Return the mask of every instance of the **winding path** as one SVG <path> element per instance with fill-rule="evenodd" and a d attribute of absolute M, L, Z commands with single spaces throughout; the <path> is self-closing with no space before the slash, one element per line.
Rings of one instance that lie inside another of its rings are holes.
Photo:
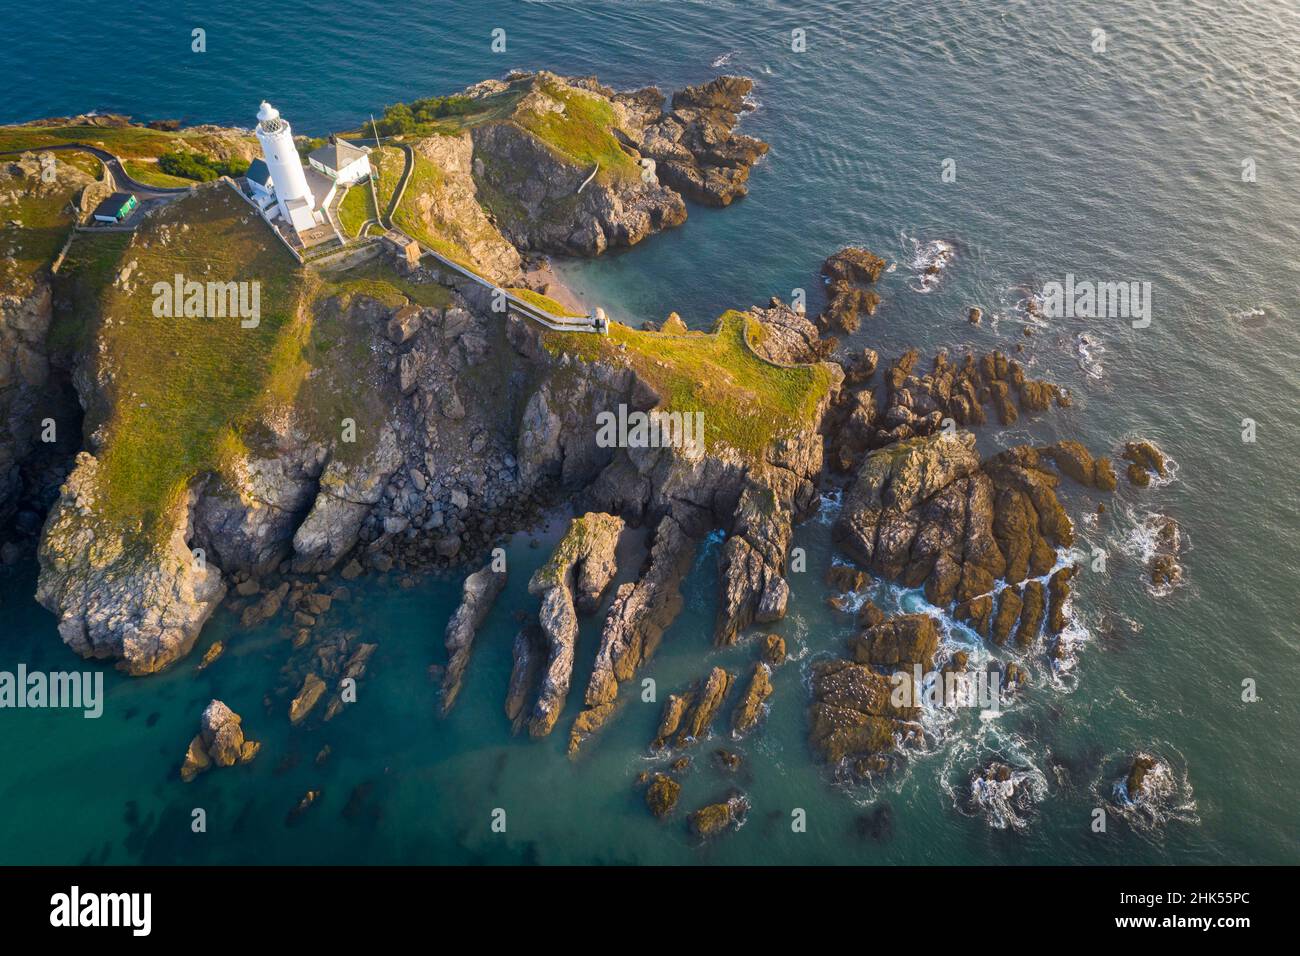
<path fill-rule="evenodd" d="M 115 155 L 101 148 L 81 143 L 65 143 L 27 149 L 6 151 L 0 155 L 16 155 L 49 151 L 81 151 L 96 157 L 105 165 L 118 189 L 127 189 L 137 194 L 138 198 L 150 199 L 157 198 L 172 198 L 189 192 L 192 187 L 161 187 L 147 185 L 136 180 L 128 174 L 122 161 Z"/>

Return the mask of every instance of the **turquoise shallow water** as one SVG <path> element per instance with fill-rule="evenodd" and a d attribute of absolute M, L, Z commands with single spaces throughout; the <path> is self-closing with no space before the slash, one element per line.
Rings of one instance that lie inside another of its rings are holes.
<path fill-rule="evenodd" d="M 684 781 L 683 806 L 693 807 L 740 785 L 754 806 L 743 829 L 705 848 L 649 818 L 633 785 L 660 709 L 634 699 L 577 763 L 564 758 L 562 734 L 540 743 L 511 739 L 501 709 L 517 612 L 535 607 L 523 587 L 556 530 L 510 544 L 511 583 L 483 630 L 456 711 L 438 721 L 427 665 L 445 660 L 440 638 L 460 581 L 359 582 L 330 625 L 359 628 L 380 646 L 354 708 L 321 729 L 290 730 L 281 701 L 262 707 L 289 650 L 275 627 L 245 634 L 222 612 L 199 643 L 223 638 L 232 649 L 203 675 L 189 662 L 160 677 L 132 681 L 107 671 L 107 712 L 97 722 L 69 712 L 0 711 L 0 862 L 357 862 L 1083 863 L 1300 861 L 1293 737 L 1297 721 L 1295 413 L 1300 362 L 1296 109 L 1300 15 L 1286 2 L 1220 10 L 1217 4 L 971 4 L 945 0 L 927 4 L 656 3 L 354 4 L 336 19 L 307 4 L 226 4 L 220 18 L 185 2 L 119 16 L 134 41 L 130 57 L 89 59 L 99 24 L 91 4 L 64 3 L 0 51 L 7 75 L 37 77 L 0 105 L 0 121 L 97 109 L 245 125 L 265 95 L 305 133 L 352 125 L 387 102 L 450 90 L 516 66 L 595 74 L 614 86 L 696 83 L 724 69 L 756 77 L 756 109 L 744 126 L 774 146 L 754 173 L 752 195 L 726 211 L 693 208 L 687 225 L 620 256 L 562 267 L 574 289 L 628 323 L 677 311 L 699 328 L 723 310 L 805 288 L 817 309 L 817 264 L 840 245 L 860 242 L 895 261 L 879 312 L 852 340 L 892 357 L 907 346 L 1009 348 L 1022 340 L 1019 320 L 964 322 L 966 306 L 978 302 L 994 317 L 1048 279 L 1151 280 L 1154 320 L 1144 331 L 1116 321 L 1061 320 L 1025 343 L 1031 369 L 1072 389 L 1075 406 L 1009 430 L 981 432 L 981 449 L 1072 436 L 1100 452 L 1136 435 L 1155 439 L 1179 465 L 1173 483 L 1140 493 L 1123 485 L 1104 520 L 1079 526 L 1082 547 L 1108 550 L 1107 574 L 1084 574 L 1075 606 L 1081 643 L 1069 677 L 1054 682 L 1035 660 L 1033 688 L 1016 708 L 982 728 L 972 717 L 878 792 L 840 787 L 811 762 L 804 739 L 808 663 L 840 648 L 850 629 L 824 606 L 829 525 L 813 519 L 796 533 L 810 557 L 781 632 L 798 658 L 780 670 L 765 730 L 741 744 L 709 741 Z M 649 670 L 662 696 L 718 664 L 746 665 L 752 648 L 712 649 L 716 541 L 688 580 L 687 606 Z M 1090 816 L 1135 748 L 1166 756 L 1180 776 L 1181 811 L 1154 830 L 1116 819 L 1105 836 L 1089 832 Z M 48 614 L 33 603 L 34 568 L 0 576 L 0 669 L 73 667 Z M 230 703 L 265 749 L 254 764 L 180 785 L 174 774 L 203 705 L 215 695 Z M 995 749 L 1037 772 L 1042 796 L 1019 829 L 963 813 L 951 793 Z M 1152 510 L 1174 515 L 1184 531 L 1186 585 L 1163 598 L 1148 594 L 1129 536 Z M 918 292 L 918 249 L 950 242 L 956 256 L 933 292 Z M 707 754 L 723 744 L 746 756 L 739 778 L 716 772 Z M 594 652 L 595 624 L 584 628 L 568 724 Z M 324 797 L 295 827 L 284 817 L 309 787 Z M 1096 498 L 1067 485 L 1070 514 L 1092 512 Z M 191 27 L 207 28 L 209 54 L 188 53 Z M 284 56 L 284 31 L 300 36 L 311 55 Z M 510 52 L 490 54 L 489 32 L 506 28 Z M 789 53 L 789 30 L 807 29 L 808 52 Z M 190 833 L 192 808 L 208 810 L 208 834 Z M 1258 681 L 1260 702 L 1240 702 L 1241 679 Z M 1258 421 L 1258 443 L 1240 442 L 1241 418 Z M 808 811 L 807 833 L 790 832 L 791 809 Z M 1258 182 L 1239 181 L 1244 157 L 1256 159 Z M 956 158 L 957 182 L 940 182 L 940 163 Z M 493 809 L 507 810 L 506 834 L 490 830 Z M 1107 53 L 1089 49 L 1095 28 L 1107 30 Z M 327 742 L 334 755 L 319 769 L 311 758 Z"/>

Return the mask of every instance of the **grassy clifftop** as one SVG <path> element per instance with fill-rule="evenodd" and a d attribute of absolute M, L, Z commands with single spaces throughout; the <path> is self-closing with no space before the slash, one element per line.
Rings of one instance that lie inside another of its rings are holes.
<path fill-rule="evenodd" d="M 211 187 L 178 202 L 152 217 L 123 248 L 107 247 L 79 264 L 110 280 L 100 291 L 92 320 L 97 379 L 107 387 L 88 408 L 87 430 L 101 429 L 100 518 L 120 527 L 150 535 L 199 472 L 220 469 L 223 459 L 242 449 L 242 432 L 271 401 L 291 399 L 306 370 L 300 352 L 306 330 L 300 314 L 305 283 L 293 259 L 240 199 L 224 187 Z M 239 316 L 191 316 L 159 314 L 155 283 L 172 284 L 177 273 L 187 281 L 257 283 L 259 312 L 257 327 L 243 328 Z"/>
<path fill-rule="evenodd" d="M 213 156 L 225 157 L 233 154 L 252 155 L 259 149 L 254 136 L 213 128 L 171 131 L 157 130 L 135 125 L 99 126 L 69 123 L 64 125 L 47 125 L 39 124 L 0 126 L 0 152 L 33 149 L 71 143 L 84 143 L 101 147 L 123 159 L 154 159 L 166 153 L 177 151 L 190 151 Z"/>
<path fill-rule="evenodd" d="M 612 322 L 609 335 L 544 331 L 545 346 L 554 353 L 566 352 L 582 360 L 623 364 L 633 369 L 661 396 L 660 411 L 689 413 L 703 412 L 706 447 L 712 449 L 724 444 L 757 463 L 763 460 L 765 449 L 782 436 L 810 425 L 831 384 L 831 374 L 821 365 L 782 367 L 762 359 L 751 350 L 749 336 L 758 335 L 756 319 L 732 309 L 721 316 L 712 331 L 676 333 L 640 331 Z"/>

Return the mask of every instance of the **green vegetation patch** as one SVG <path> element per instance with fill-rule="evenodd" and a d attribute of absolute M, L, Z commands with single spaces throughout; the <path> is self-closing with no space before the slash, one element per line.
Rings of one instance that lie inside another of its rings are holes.
<path fill-rule="evenodd" d="M 167 188 L 193 186 L 194 180 L 190 178 L 185 178 L 164 172 L 158 163 L 145 160 L 124 160 L 123 165 L 129 175 L 137 181 L 146 185 Z"/>
<path fill-rule="evenodd" d="M 237 177 L 245 174 L 250 164 L 247 160 L 236 158 L 227 160 L 215 159 L 200 153 L 183 151 L 172 151 L 164 154 L 158 158 L 157 165 L 161 172 L 180 179 L 203 182 L 210 182 L 222 176 Z"/>
<path fill-rule="evenodd" d="M 523 287 L 508 287 L 506 291 L 554 315 L 562 317 L 586 317 L 587 313 L 574 311 L 566 307 L 556 300 L 541 293 Z"/>
<path fill-rule="evenodd" d="M 731 447 L 758 464 L 764 460 L 764 451 L 779 437 L 807 426 L 812 420 L 832 381 L 829 371 L 821 365 L 784 367 L 767 361 L 754 354 L 746 340 L 757 320 L 731 309 L 720 317 L 712 332 L 671 333 L 640 331 L 611 322 L 609 335 L 543 330 L 547 348 L 555 353 L 567 352 L 583 360 L 622 364 L 632 367 L 660 395 L 659 411 L 688 413 L 703 412 L 706 448 Z"/>
<path fill-rule="evenodd" d="M 87 431 L 103 426 L 104 442 L 99 473 L 99 517 L 125 533 L 135 532 L 151 543 L 168 530 L 168 518 L 194 478 L 206 472 L 222 472 L 231 454 L 243 448 L 245 433 L 270 406 L 292 400 L 307 369 L 300 352 L 307 330 L 298 313 L 304 277 L 293 258 L 240 199 L 224 186 L 206 188 L 169 206 L 140 228 L 116 262 L 119 270 L 134 264 L 128 282 L 105 285 L 99 298 L 98 353 L 114 373 L 106 400 L 87 409 Z M 199 282 L 258 283 L 259 320 L 256 327 L 244 328 L 239 317 L 188 317 L 159 307 L 161 284 L 173 284 L 175 275 Z"/>
<path fill-rule="evenodd" d="M 361 235 L 362 227 L 370 220 L 377 220 L 377 213 L 374 207 L 370 184 L 365 182 L 350 186 L 338 206 L 338 219 L 347 237 L 356 238 Z"/>
<path fill-rule="evenodd" d="M 24 163 L 32 169 L 29 176 L 15 172 L 0 176 L 0 257 L 0 288 L 9 293 L 26 294 L 34 275 L 50 266 L 67 239 L 78 218 L 76 203 L 84 184 L 62 167 L 74 166 L 97 179 L 100 169 L 98 161 L 91 158 L 55 154 L 56 179 L 51 184 L 43 181 L 41 172 L 32 161 Z"/>
<path fill-rule="evenodd" d="M 202 133 L 190 130 L 172 131 L 154 130 L 138 126 L 104 127 L 84 125 L 46 126 L 0 126 L 0 152 L 39 148 L 57 144 L 80 143 L 98 146 L 121 158 L 157 158 L 166 153 L 180 150 L 193 151 L 205 154 L 219 154 L 229 143 L 229 138 L 211 133 Z M 246 140 L 252 145 L 257 145 L 251 134 Z"/>
<path fill-rule="evenodd" d="M 618 125 L 612 104 L 597 95 L 570 89 L 551 82 L 544 82 L 539 86 L 544 93 L 564 106 L 563 112 L 545 111 L 520 111 L 515 118 L 519 125 L 531 132 L 549 146 L 578 164 L 589 167 L 599 163 L 598 177 L 607 182 L 614 177 L 633 179 L 638 177 L 639 171 L 635 161 L 622 147 L 611 131 Z"/>

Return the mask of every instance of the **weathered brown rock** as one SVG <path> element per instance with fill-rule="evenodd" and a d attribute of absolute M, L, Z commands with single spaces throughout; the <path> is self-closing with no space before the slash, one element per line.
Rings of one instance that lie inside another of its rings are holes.
<path fill-rule="evenodd" d="M 663 773 L 657 773 L 652 777 L 645 796 L 647 805 L 656 818 L 662 819 L 670 815 L 677 803 L 681 792 L 681 784 L 677 781 Z"/>
<path fill-rule="evenodd" d="M 720 667 L 714 667 L 703 681 L 698 681 L 682 695 L 669 695 L 652 748 L 659 749 L 671 742 L 674 746 L 681 748 L 689 746 L 706 736 L 713 719 L 719 710 L 734 681 L 733 677 Z"/>
<path fill-rule="evenodd" d="M 542 596 L 539 620 L 547 653 L 538 696 L 528 723 L 530 735 L 535 738 L 549 734 L 557 721 L 567 696 L 572 676 L 574 646 L 577 635 L 577 600 L 588 608 L 593 608 L 615 573 L 614 552 L 625 522 L 614 515 L 592 512 L 574 519 L 549 560 L 530 579 L 528 592 Z"/>
<path fill-rule="evenodd" d="M 733 714 L 732 723 L 733 732 L 738 735 L 747 733 L 757 725 L 764 703 L 773 691 L 771 680 L 771 668 L 766 663 L 757 663 L 754 667 L 750 680 Z"/>
<path fill-rule="evenodd" d="M 212 766 L 226 767 L 251 761 L 259 751 L 261 744 L 246 740 L 241 725 L 241 718 L 220 700 L 212 700 L 201 715 L 200 732 L 190 742 L 180 773 L 183 782 L 190 782 L 200 773 Z"/>
<path fill-rule="evenodd" d="M 448 661 L 442 685 L 442 711 L 444 715 L 451 710 L 461 687 L 463 676 L 471 655 L 474 638 L 506 582 L 507 574 L 504 568 L 498 571 L 490 564 L 467 576 L 463 584 L 461 603 L 448 621 L 444 640 L 448 655 Z"/>

